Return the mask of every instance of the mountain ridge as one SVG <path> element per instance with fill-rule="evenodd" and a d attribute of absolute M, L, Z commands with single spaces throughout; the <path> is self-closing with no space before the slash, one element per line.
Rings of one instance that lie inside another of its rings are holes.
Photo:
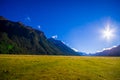
<path fill-rule="evenodd" d="M 109 49 L 104 50 L 100 52 L 94 53 L 96 54 L 90 54 L 90 56 L 120 56 L 120 45 L 117 46 Z"/>
<path fill-rule="evenodd" d="M 33 29 L 32 27 L 23 25 L 21 22 L 14 22 L 7 19 L 3 17 L 0 17 L 0 53 L 9 54 L 35 54 L 52 55 L 79 55 L 76 52 L 64 44 L 63 43 L 57 44 L 53 43 L 53 41 L 52 41 L 45 36 L 44 32 L 43 32 L 39 30 Z M 65 52 L 63 47 L 57 47 L 60 45 L 64 45 L 65 49 L 66 48 Z M 60 41 L 52 39 L 57 43 Z"/>

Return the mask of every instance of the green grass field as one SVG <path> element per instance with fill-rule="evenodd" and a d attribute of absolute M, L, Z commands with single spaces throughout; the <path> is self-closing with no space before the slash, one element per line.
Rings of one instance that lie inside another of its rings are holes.
<path fill-rule="evenodd" d="M 90 57 L 72 56 L 48 56 L 30 55 L 0 55 L 0 80 L 120 80 L 120 57 Z"/>

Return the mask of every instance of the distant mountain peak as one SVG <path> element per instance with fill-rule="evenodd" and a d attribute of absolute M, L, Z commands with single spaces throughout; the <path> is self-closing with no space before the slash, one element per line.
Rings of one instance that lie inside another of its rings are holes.
<path fill-rule="evenodd" d="M 91 55 L 96 56 L 120 56 L 120 45 L 116 46 L 111 47 L 113 48 L 107 48 L 100 52 L 98 52 L 94 54 Z"/>
<path fill-rule="evenodd" d="M 7 20 L 5 17 L 1 16 L 0 15 L 0 20 Z"/>

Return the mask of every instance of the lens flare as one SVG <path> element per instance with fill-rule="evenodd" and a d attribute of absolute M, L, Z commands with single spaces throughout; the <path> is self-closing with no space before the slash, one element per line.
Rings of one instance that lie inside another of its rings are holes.
<path fill-rule="evenodd" d="M 110 40 L 114 37 L 115 33 L 114 35 L 115 31 L 115 30 L 111 28 L 109 24 L 107 24 L 107 25 L 103 31 L 102 30 L 103 35 L 103 39 L 104 37 L 106 40 Z"/>

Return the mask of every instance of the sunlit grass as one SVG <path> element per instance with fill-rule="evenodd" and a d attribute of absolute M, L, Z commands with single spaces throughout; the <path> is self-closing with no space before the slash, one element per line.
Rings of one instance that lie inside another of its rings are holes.
<path fill-rule="evenodd" d="M 120 80 L 120 57 L 90 57 L 72 56 L 48 56 L 30 55 L 0 55 L 0 80 Z"/>

